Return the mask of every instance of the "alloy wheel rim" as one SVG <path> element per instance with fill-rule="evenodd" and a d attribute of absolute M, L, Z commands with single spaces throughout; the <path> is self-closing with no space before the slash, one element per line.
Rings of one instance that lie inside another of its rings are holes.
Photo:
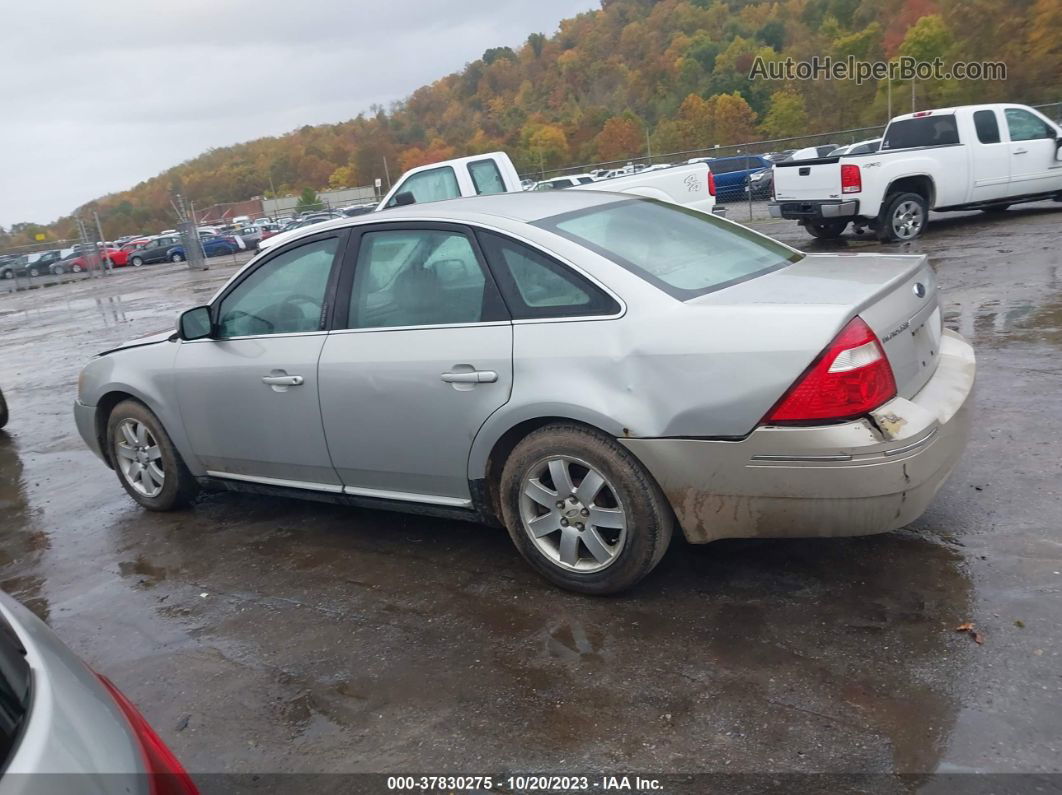
<path fill-rule="evenodd" d="M 627 536 L 627 513 L 614 487 L 604 475 L 585 461 L 569 456 L 550 456 L 531 467 L 521 481 L 520 498 L 520 515 L 523 529 L 536 548 L 555 565 L 565 570 L 584 574 L 600 571 L 616 561 L 624 548 Z"/>
<path fill-rule="evenodd" d="M 157 497 L 161 492 L 165 484 L 165 473 L 160 448 L 149 428 L 143 423 L 133 419 L 125 419 L 120 422 L 115 447 L 116 459 L 124 479 L 137 493 L 150 498 Z"/>
<path fill-rule="evenodd" d="M 915 236 L 921 228 L 923 223 L 923 213 L 921 207 L 913 201 L 905 201 L 896 208 L 893 217 L 893 228 L 897 236 L 903 239 L 908 239 Z"/>

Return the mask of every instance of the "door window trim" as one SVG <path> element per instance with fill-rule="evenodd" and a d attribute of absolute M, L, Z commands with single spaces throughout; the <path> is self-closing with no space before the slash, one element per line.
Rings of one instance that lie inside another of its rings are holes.
<path fill-rule="evenodd" d="M 364 223 L 351 228 L 349 237 L 346 243 L 343 264 L 336 283 L 332 313 L 328 327 L 330 333 L 402 331 L 433 328 L 437 329 L 507 325 L 513 322 L 506 306 L 500 289 L 481 249 L 472 228 L 458 222 L 422 221 L 401 221 Z M 468 240 L 484 277 L 484 289 L 493 289 L 498 317 L 483 321 L 402 326 L 384 326 L 351 328 L 346 325 L 357 267 L 362 237 L 372 232 L 409 232 L 414 231 L 437 231 L 461 234 Z"/>
<path fill-rule="evenodd" d="M 308 336 L 327 333 L 330 329 L 335 304 L 336 288 L 343 262 L 350 230 L 344 227 L 320 232 L 313 235 L 298 238 L 268 252 L 257 261 L 253 260 L 216 294 L 209 305 L 212 325 L 216 328 L 222 303 L 234 290 L 254 273 L 277 257 L 304 245 L 335 238 L 338 242 L 325 289 L 322 327 L 313 331 L 250 335 L 219 338 L 210 337 L 195 341 L 202 342 L 220 342 L 238 340 L 300 336 Z"/>

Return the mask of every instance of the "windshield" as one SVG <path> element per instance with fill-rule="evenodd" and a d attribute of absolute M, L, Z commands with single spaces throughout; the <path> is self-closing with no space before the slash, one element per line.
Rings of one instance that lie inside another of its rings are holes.
<path fill-rule="evenodd" d="M 680 300 L 685 300 L 753 278 L 801 259 L 803 254 L 737 225 L 691 209 L 653 199 L 631 199 L 542 219 L 536 225 L 562 235 L 604 256 Z"/>

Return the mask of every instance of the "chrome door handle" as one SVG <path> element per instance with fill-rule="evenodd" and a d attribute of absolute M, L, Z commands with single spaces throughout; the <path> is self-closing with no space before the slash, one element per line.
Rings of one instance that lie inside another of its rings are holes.
<path fill-rule="evenodd" d="M 295 386 L 304 384 L 304 377 L 296 375 L 292 376 L 288 375 L 282 376 L 266 376 L 262 378 L 262 383 L 272 386 Z"/>
<path fill-rule="evenodd" d="M 470 371 L 468 372 L 446 372 L 441 374 L 441 380 L 448 383 L 474 384 L 477 383 L 492 383 L 498 381 L 498 374 L 494 371 Z"/>

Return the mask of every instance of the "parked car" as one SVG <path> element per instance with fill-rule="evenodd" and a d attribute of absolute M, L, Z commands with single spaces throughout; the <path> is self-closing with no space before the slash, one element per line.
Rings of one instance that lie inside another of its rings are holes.
<path fill-rule="evenodd" d="M 845 146 L 840 147 L 829 154 L 830 157 L 872 153 L 878 151 L 881 141 L 879 137 L 858 142 Z"/>
<path fill-rule="evenodd" d="M 576 174 L 557 177 L 541 181 L 534 185 L 533 190 L 540 191 L 562 189 L 578 185 L 589 184 L 596 181 L 592 175 L 588 174 Z"/>
<path fill-rule="evenodd" d="M 113 468 L 126 493 L 147 510 L 166 511 L 189 502 L 201 486 L 297 496 L 503 524 L 530 565 L 558 586 L 589 593 L 610 593 L 633 585 L 659 563 L 676 524 L 694 544 L 729 537 L 864 535 L 903 527 L 922 513 L 965 447 L 975 356 L 963 337 L 943 328 L 934 271 L 924 256 L 804 254 L 744 227 L 673 203 L 636 196 L 570 189 L 545 193 L 523 192 L 405 207 L 316 226 L 255 258 L 209 301 L 180 315 L 178 331 L 136 341 L 93 358 L 81 372 L 74 419 L 86 444 Z"/>
<path fill-rule="evenodd" d="M 775 202 L 770 205 L 771 216 L 797 220 L 814 238 L 838 238 L 852 221 L 857 229 L 873 228 L 881 241 L 908 241 L 923 233 L 931 209 L 938 212 L 978 209 L 991 213 L 1002 212 L 1014 203 L 1045 200 L 1062 201 L 1062 127 L 1028 106 L 1002 103 L 930 110 L 894 117 L 886 128 L 878 152 L 826 158 L 813 163 L 781 163 L 776 165 Z"/>
<path fill-rule="evenodd" d="M 735 200 L 744 198 L 747 194 L 750 177 L 755 174 L 771 168 L 771 162 L 759 155 L 738 155 L 712 159 L 707 163 L 714 177 L 717 198 L 721 201 Z"/>
<path fill-rule="evenodd" d="M 101 261 L 108 267 L 122 267 L 128 264 L 129 251 L 118 248 L 109 248 L 102 252 L 91 252 L 79 253 L 56 262 L 52 264 L 50 270 L 52 274 L 61 275 L 67 273 L 79 273 L 88 270 L 93 267 L 99 267 Z"/>
<path fill-rule="evenodd" d="M 54 252 L 47 252 L 43 255 L 25 254 L 19 256 L 0 265 L 0 278 L 7 279 L 12 279 L 16 277 L 36 277 L 50 273 L 51 265 L 59 255 L 59 251 Z"/>
<path fill-rule="evenodd" d="M 134 267 L 139 267 L 143 265 L 167 261 L 169 257 L 168 250 L 182 243 L 180 235 L 164 235 L 153 238 L 129 253 L 128 263 Z"/>
<path fill-rule="evenodd" d="M 197 795 L 198 790 L 184 768 L 130 700 L 107 678 L 95 672 L 62 643 L 56 634 L 26 608 L 6 594 L 0 593 L 0 691 L 3 707 L 0 723 L 0 788 L 14 792 L 119 792 L 135 794 Z"/>
<path fill-rule="evenodd" d="M 232 255 L 239 248 L 231 238 L 211 238 L 200 241 L 206 258 L 227 255 Z M 173 262 L 182 262 L 187 259 L 183 244 L 170 248 L 167 252 L 168 259 Z"/>
<path fill-rule="evenodd" d="M 751 174 L 748 179 L 745 190 L 746 197 L 750 193 L 753 200 L 763 200 L 771 198 L 773 194 L 774 171 L 772 167 L 762 169 Z"/>
<path fill-rule="evenodd" d="M 816 159 L 829 156 L 830 153 L 837 149 L 840 145 L 833 143 L 823 144 L 823 145 L 807 147 L 796 150 L 789 159 L 789 162 L 803 160 Z"/>

